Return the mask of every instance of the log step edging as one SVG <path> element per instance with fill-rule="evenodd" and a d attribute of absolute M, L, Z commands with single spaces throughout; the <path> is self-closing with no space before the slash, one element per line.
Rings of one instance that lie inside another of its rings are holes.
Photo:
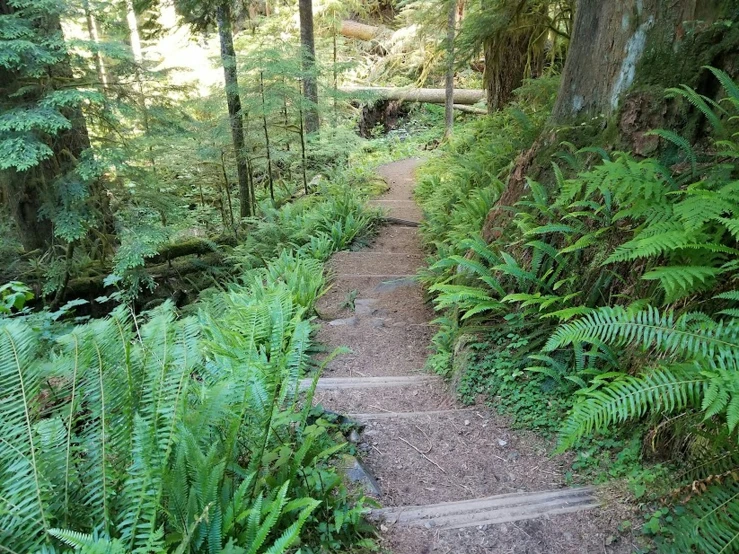
<path fill-rule="evenodd" d="M 600 505 L 593 487 L 574 487 L 565 489 L 530 493 L 512 493 L 456 502 L 449 502 L 423 506 L 411 506 L 376 509 L 370 512 L 370 518 L 382 519 L 391 524 L 444 530 L 504 523 L 574 512 L 596 508 Z"/>
<path fill-rule="evenodd" d="M 402 387 L 412 385 L 420 385 L 440 383 L 440 379 L 434 376 L 420 375 L 416 376 L 410 375 L 408 376 L 363 377 L 319 378 L 317 383 L 316 390 L 352 389 L 363 388 Z M 300 386 L 301 391 L 311 387 L 313 380 L 308 378 L 301 381 Z"/>
<path fill-rule="evenodd" d="M 394 419 L 409 419 L 418 418 L 426 416 L 436 416 L 453 415 L 473 412 L 476 408 L 468 408 L 466 409 L 432 410 L 426 411 L 404 412 L 389 412 L 367 413 L 347 413 L 346 417 L 359 422 L 364 422 L 377 420 Z"/>

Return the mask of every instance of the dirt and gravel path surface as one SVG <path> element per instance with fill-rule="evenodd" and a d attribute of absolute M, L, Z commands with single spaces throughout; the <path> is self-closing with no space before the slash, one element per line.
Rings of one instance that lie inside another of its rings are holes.
<path fill-rule="evenodd" d="M 481 406 L 470 408 L 459 405 L 445 382 L 423 371 L 433 330 L 430 322 L 435 316 L 419 285 L 412 277 L 425 261 L 415 226 L 389 225 L 382 229 L 371 247 L 360 251 L 337 253 L 329 263 L 335 284 L 318 304 L 323 321 L 317 338 L 330 348 L 346 346 L 352 351 L 333 360 L 324 371 L 315 400 L 326 408 L 346 415 L 365 424 L 358 446 L 362 465 L 373 478 L 374 494 L 384 509 L 375 511 L 385 549 L 396 554 L 557 553 L 631 553 L 631 542 L 615 530 L 622 518 L 616 511 L 603 509 L 604 497 L 591 488 L 565 486 L 568 458 L 550 456 L 551 444 L 532 433 L 511 430 L 505 419 Z M 390 189 L 373 203 L 387 209 L 391 217 L 408 221 L 421 221 L 421 211 L 413 200 L 414 172 L 420 160 L 410 159 L 386 165 L 378 169 Z"/>

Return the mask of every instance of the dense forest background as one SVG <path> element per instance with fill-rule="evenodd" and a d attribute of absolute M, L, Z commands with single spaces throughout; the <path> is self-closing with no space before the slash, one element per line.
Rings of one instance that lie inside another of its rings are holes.
<path fill-rule="evenodd" d="M 373 548 L 372 529 L 361 517 L 366 500 L 346 488 L 332 460 L 347 446 L 338 429 L 310 408 L 314 386 L 300 392 L 300 378 L 319 374 L 310 322 L 327 281 L 322 265 L 334 251 L 366 243 L 384 216 L 364 203 L 381 189 L 372 171 L 379 162 L 425 153 L 417 191 L 430 267 L 420 276 L 439 314 L 428 367 L 452 379 L 462 400 L 489 402 L 520 425 L 558 435 L 559 448 L 575 451 L 577 469 L 590 480 L 619 479 L 630 499 L 644 505 L 644 547 L 671 552 L 730 552 L 739 548 L 739 385 L 738 260 L 739 6 L 735 1 L 644 0 L 604 3 L 591 0 L 239 2 L 211 0 L 0 0 L 0 416 L 0 550 L 7 552 L 315 552 Z"/>

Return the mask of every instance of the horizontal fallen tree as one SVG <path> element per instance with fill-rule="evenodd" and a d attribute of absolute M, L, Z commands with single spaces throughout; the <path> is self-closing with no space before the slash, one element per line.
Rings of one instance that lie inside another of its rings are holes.
<path fill-rule="evenodd" d="M 467 113 L 479 115 L 487 115 L 488 113 L 487 109 L 483 108 L 480 108 L 468 105 L 460 104 L 453 104 L 453 108 L 464 113 Z"/>
<path fill-rule="evenodd" d="M 339 32 L 341 35 L 346 37 L 365 41 L 369 41 L 376 37 L 380 33 L 381 29 L 375 26 L 365 24 L 350 20 L 342 20 Z"/>
<path fill-rule="evenodd" d="M 353 87 L 343 87 L 339 90 L 345 94 L 360 97 L 364 96 L 387 100 L 443 104 L 445 101 L 445 89 L 417 88 L 373 87 Z M 485 91 L 476 89 L 455 89 L 453 95 L 453 103 L 459 105 L 472 105 L 485 100 Z"/>

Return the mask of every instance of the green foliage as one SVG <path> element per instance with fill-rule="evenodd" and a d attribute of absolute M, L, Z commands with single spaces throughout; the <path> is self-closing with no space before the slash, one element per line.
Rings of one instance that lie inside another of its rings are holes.
<path fill-rule="evenodd" d="M 515 426 L 535 428 L 547 433 L 555 430 L 559 419 L 571 406 L 571 402 L 568 398 L 574 388 L 571 383 L 563 383 L 545 374 L 527 371 L 527 354 L 533 347 L 529 340 L 516 334 L 503 331 L 497 331 L 484 336 L 484 341 L 471 343 L 469 347 L 473 353 L 473 359 L 464 369 L 457 388 L 461 400 L 466 403 L 475 403 L 479 395 L 492 399 L 498 410 L 511 416 Z M 495 344 L 497 348 L 490 350 L 490 344 Z"/>
<path fill-rule="evenodd" d="M 79 552 L 195 552 L 282 553 L 300 541 L 304 552 L 341 549 L 361 538 L 363 505 L 348 494 L 330 460 L 345 446 L 331 437 L 329 423 L 308 418 L 314 388 L 300 395 L 299 384 L 309 367 L 311 325 L 306 318 L 324 284 L 322 263 L 286 250 L 272 265 L 244 276 L 245 284 L 211 296 L 196 317 L 181 318 L 169 303 L 142 317 L 133 317 L 122 306 L 105 319 L 75 326 L 55 337 L 50 345 L 30 323 L 18 318 L 0 321 L 0 385 L 14 397 L 0 408 L 0 417 L 7 432 L 0 446 L 0 497 L 14 509 L 0 513 L 0 538 L 4 547 L 17 552 L 48 548 L 64 551 L 62 543 Z"/>
<path fill-rule="evenodd" d="M 483 219 L 467 206 L 470 178 L 459 184 L 463 198 L 455 198 L 438 177 L 430 177 L 419 195 L 429 220 L 425 237 L 438 258 L 423 277 L 442 316 L 430 363 L 441 374 L 461 372 L 459 390 L 467 401 L 481 392 L 522 423 L 560 428 L 560 450 L 575 448 L 578 454 L 572 469 L 628 478 L 641 497 L 661 470 L 639 468 L 642 451 L 682 462 L 673 484 L 695 479 L 708 482 L 736 471 L 737 429 L 739 425 L 739 344 L 736 281 L 739 265 L 736 149 L 737 87 L 725 73 L 711 69 L 728 95 L 720 104 L 685 88 L 667 91 L 692 103 L 714 128 L 710 147 L 699 150 L 673 131 L 653 131 L 666 144 L 670 166 L 655 158 L 638 159 L 626 152 L 607 153 L 590 147 L 577 151 L 568 143 L 560 157 L 568 167 L 553 164 L 545 185 L 528 178 L 528 189 L 513 207 L 497 206 L 491 242 L 479 238 Z M 664 551 L 730 551 L 738 539 L 734 494 L 723 495 L 712 485 L 702 494 L 695 494 L 685 509 L 694 519 L 666 510 L 653 518 L 649 526 L 665 537 Z M 482 338 L 484 355 L 472 364 L 458 363 L 471 334 Z M 452 167 L 434 172 L 442 176 L 474 168 L 476 162 L 452 158 L 440 157 Z M 555 409 L 542 415 L 541 385 L 551 388 Z M 467 228 L 452 219 L 458 209 Z M 504 126 L 492 135 L 508 136 Z"/>
<path fill-rule="evenodd" d="M 556 89 L 556 81 L 549 80 L 544 83 L 534 81 L 519 91 L 520 102 L 490 116 L 459 128 L 441 156 L 431 160 L 419 170 L 420 183 L 414 192 L 424 208 L 424 220 L 422 232 L 427 241 L 437 247 L 453 248 L 456 254 L 464 251 L 455 245 L 481 229 L 486 216 L 504 188 L 503 181 L 519 151 L 532 142 L 540 130 L 549 113 Z M 542 98 L 536 98 L 541 87 L 546 91 Z"/>
<path fill-rule="evenodd" d="M 17 281 L 13 281 L 0 286 L 0 314 L 8 314 L 23 310 L 26 303 L 34 298 L 34 294 L 28 286 L 23 283 Z"/>

